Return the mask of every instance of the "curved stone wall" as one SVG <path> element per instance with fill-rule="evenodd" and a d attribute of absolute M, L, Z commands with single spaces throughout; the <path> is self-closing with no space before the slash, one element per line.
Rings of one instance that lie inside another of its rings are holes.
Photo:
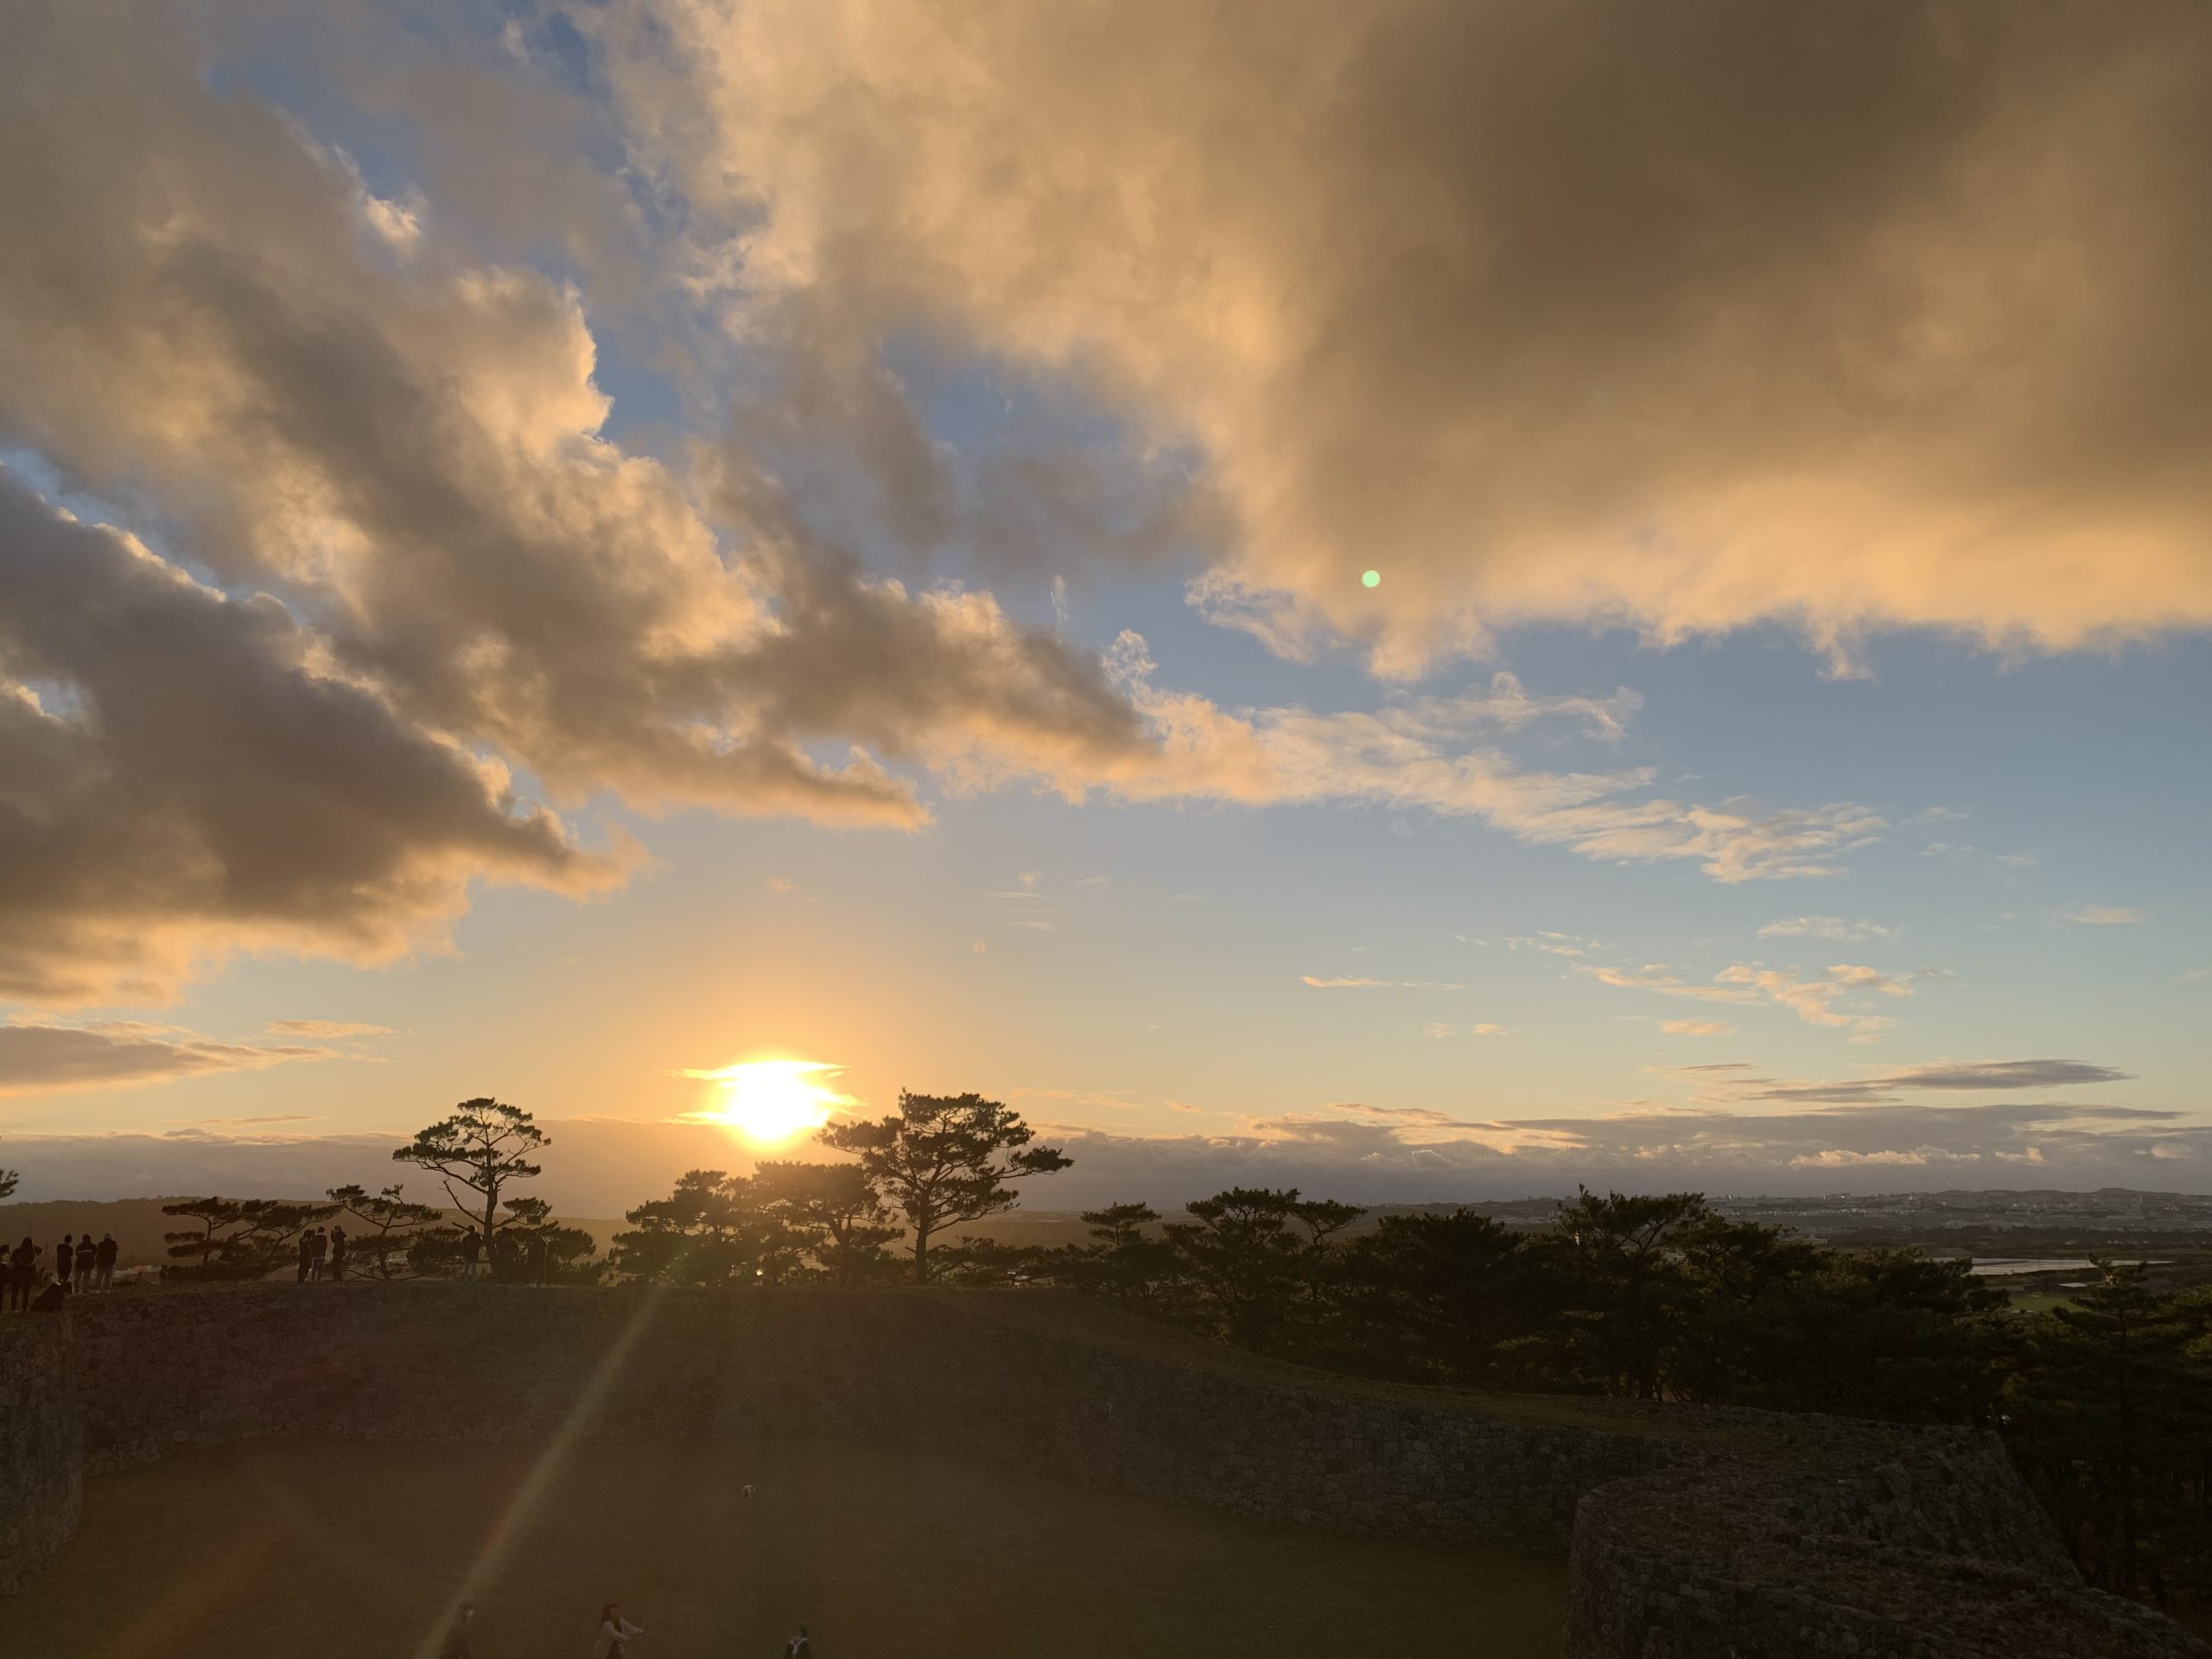
<path fill-rule="evenodd" d="M 23 1319 L 0 1327 L 0 1372 L 12 1401 L 0 1508 L 22 1520 L 0 1535 L 0 1587 L 35 1568 L 74 1525 L 80 1474 L 160 1455 L 172 1446 L 270 1434 L 536 1441 L 565 1432 L 620 1440 L 817 1433 L 974 1455 L 1174 1501 L 1350 1531 L 1560 1549 L 1569 1556 L 1568 1659 L 1870 1659 L 2033 1655 L 2177 1659 L 2209 1651 L 2155 1614 L 2082 1588 L 1993 1440 L 1978 1433 L 1548 1397 L 1463 1395 L 1358 1382 L 1241 1357 L 1077 1299 L 1038 1293 L 571 1290 L 484 1286 L 373 1284 L 120 1295 L 81 1305 L 63 1320 Z"/>
<path fill-rule="evenodd" d="M 0 1595 L 15 1594 L 35 1570 L 65 1547 L 76 1529 L 82 1500 L 83 1443 L 61 1320 L 42 1317 L 10 1318 L 0 1346 Z"/>

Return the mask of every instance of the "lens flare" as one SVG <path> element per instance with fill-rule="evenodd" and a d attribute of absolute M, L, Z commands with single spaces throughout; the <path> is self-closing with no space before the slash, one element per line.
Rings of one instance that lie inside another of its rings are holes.
<path fill-rule="evenodd" d="M 1363 572 L 1361 580 L 1365 588 L 1372 589 L 1379 586 L 1381 576 L 1378 570 L 1370 569 Z"/>

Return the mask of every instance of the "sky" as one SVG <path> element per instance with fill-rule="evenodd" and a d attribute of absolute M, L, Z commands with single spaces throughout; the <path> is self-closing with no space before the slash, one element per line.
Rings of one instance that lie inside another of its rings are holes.
<path fill-rule="evenodd" d="M 1451 0 L 1136 0 L 1109 9 L 892 0 L 22 2 L 0 24 L 0 1156 L 27 1199 L 314 1186 L 377 1175 L 390 1147 L 467 1096 L 496 1095 L 553 1128 L 550 1195 L 597 1215 L 768 1149 L 716 1121 L 731 1065 L 803 1059 L 838 1111 L 887 1111 L 902 1089 L 1002 1098 L 1077 1160 L 1030 1202 L 1179 1201 L 1238 1180 L 1414 1202 L 1618 1187 L 1777 1192 L 2107 1185 L 2212 1192 L 2212 891 L 2203 855 L 2212 817 L 2212 14 L 2196 5 L 1603 8 Z"/>

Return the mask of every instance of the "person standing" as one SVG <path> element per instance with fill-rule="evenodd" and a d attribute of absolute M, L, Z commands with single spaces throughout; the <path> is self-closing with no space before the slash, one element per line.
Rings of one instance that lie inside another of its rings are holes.
<path fill-rule="evenodd" d="M 329 1236 L 329 1262 L 330 1276 L 334 1281 L 342 1282 L 346 1263 L 346 1236 L 341 1224 L 332 1228 Z"/>
<path fill-rule="evenodd" d="M 480 1235 L 472 1230 L 467 1236 L 464 1248 L 463 1279 L 467 1281 L 474 1281 L 478 1276 L 480 1259 L 482 1252 L 483 1242 Z"/>
<path fill-rule="evenodd" d="M 102 1293 L 111 1290 L 119 1249 L 111 1232 L 106 1232 L 99 1242 L 95 1255 L 95 1288 Z"/>
<path fill-rule="evenodd" d="M 329 1247 L 329 1238 L 325 1230 L 317 1227 L 312 1235 L 313 1243 L 311 1266 L 309 1277 L 311 1281 L 319 1282 L 322 1280 Z"/>
<path fill-rule="evenodd" d="M 308 1280 L 313 1259 L 313 1238 L 312 1229 L 300 1234 L 298 1247 L 297 1282 L 306 1283 Z"/>
<path fill-rule="evenodd" d="M 37 1262 L 43 1250 L 27 1235 L 10 1255 L 10 1304 L 11 1311 L 20 1313 L 29 1311 L 29 1303 L 37 1286 Z"/>
<path fill-rule="evenodd" d="M 97 1246 L 87 1232 L 79 1237 L 73 1255 L 73 1289 L 76 1294 L 82 1294 L 91 1287 L 97 1255 Z"/>
<path fill-rule="evenodd" d="M 73 1276 L 74 1255 L 74 1235 L 66 1234 L 56 1249 L 54 1267 L 55 1276 L 66 1282 Z"/>
<path fill-rule="evenodd" d="M 621 1617 L 617 1604 L 610 1603 L 602 1607 L 599 1629 L 592 1651 L 592 1659 L 626 1659 L 626 1642 L 645 1633 L 642 1628 L 632 1625 Z"/>

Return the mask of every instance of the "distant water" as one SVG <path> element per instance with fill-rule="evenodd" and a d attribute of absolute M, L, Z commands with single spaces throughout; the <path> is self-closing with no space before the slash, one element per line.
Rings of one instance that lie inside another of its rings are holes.
<path fill-rule="evenodd" d="M 2046 1272 L 2082 1272 L 2091 1270 L 2094 1265 L 2089 1260 L 2076 1258 L 1991 1258 L 1975 1257 L 1971 1270 L 1973 1276 L 1999 1277 Z M 2143 1264 L 2134 1261 L 2117 1261 L 2118 1265 L 2163 1265 L 2156 1261 Z"/>

